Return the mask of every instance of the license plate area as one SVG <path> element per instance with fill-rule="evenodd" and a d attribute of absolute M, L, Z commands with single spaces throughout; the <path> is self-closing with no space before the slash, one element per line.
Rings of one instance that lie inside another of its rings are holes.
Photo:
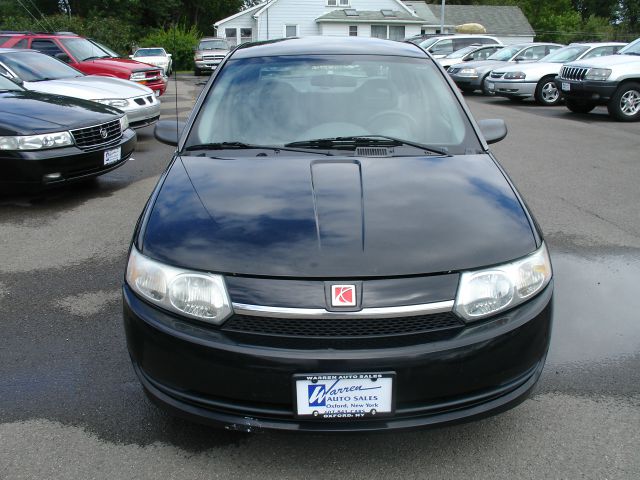
<path fill-rule="evenodd" d="M 300 374 L 293 377 L 294 412 L 296 417 L 334 421 L 335 420 L 350 420 L 393 415 L 395 408 L 395 373 L 391 372 L 373 373 L 313 374 Z"/>
<path fill-rule="evenodd" d="M 561 87 L 562 91 L 570 91 L 571 85 L 570 87 L 570 83 L 566 82 L 562 82 Z"/>
<path fill-rule="evenodd" d="M 121 147 L 116 147 L 118 148 L 111 149 L 104 151 L 104 166 L 109 165 L 118 162 L 121 158 Z"/>

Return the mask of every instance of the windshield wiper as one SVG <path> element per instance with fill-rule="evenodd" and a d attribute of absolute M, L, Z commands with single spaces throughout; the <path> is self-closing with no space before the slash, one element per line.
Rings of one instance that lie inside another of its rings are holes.
<path fill-rule="evenodd" d="M 385 146 L 389 147 L 402 146 L 409 146 L 434 154 L 447 156 L 450 154 L 444 149 L 430 146 L 415 142 L 382 135 L 363 135 L 359 136 L 350 136 L 326 138 L 292 142 L 284 145 L 287 147 L 313 148 L 328 149 L 353 149 L 358 147 L 377 146 Z"/>
<path fill-rule="evenodd" d="M 317 152 L 309 152 L 311 151 L 292 148 L 287 148 L 286 144 L 284 147 L 274 146 L 250 144 L 235 141 L 233 142 L 222 142 L 210 143 L 191 145 L 184 148 L 185 151 L 204 150 L 229 150 L 236 149 L 240 150 L 245 149 L 261 149 L 277 151 L 287 151 L 305 153 L 319 153 Z M 331 153 L 324 153 L 322 154 L 331 156 Z"/>
<path fill-rule="evenodd" d="M 102 56 L 91 56 L 84 59 L 81 61 L 86 61 L 95 59 L 110 58 L 112 57 L 108 55 L 104 55 Z"/>

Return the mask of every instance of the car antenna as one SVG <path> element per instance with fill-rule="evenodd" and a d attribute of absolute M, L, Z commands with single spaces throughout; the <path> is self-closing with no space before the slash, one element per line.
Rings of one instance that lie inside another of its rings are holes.
<path fill-rule="evenodd" d="M 179 131 L 178 108 L 178 93 L 177 72 L 176 68 L 172 68 L 173 72 L 174 81 L 175 97 L 175 104 L 176 126 L 176 151 L 178 148 L 179 136 L 180 132 Z M 175 53 L 177 52 L 176 47 L 177 44 L 176 37 L 177 22 L 174 22 L 173 29 L 173 52 Z M 173 67 L 173 61 L 171 66 Z"/>

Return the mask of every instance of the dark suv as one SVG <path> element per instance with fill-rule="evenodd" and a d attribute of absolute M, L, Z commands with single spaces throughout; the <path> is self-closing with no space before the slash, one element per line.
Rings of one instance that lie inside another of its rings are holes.
<path fill-rule="evenodd" d="M 13 32 L 0 32 L 0 45 L 5 48 L 27 48 L 36 50 L 62 60 L 83 73 L 120 78 L 137 82 L 150 88 L 159 96 L 165 92 L 167 83 L 160 68 L 126 58 L 114 57 L 112 51 L 108 51 L 96 43 L 70 32 L 48 33 Z"/>

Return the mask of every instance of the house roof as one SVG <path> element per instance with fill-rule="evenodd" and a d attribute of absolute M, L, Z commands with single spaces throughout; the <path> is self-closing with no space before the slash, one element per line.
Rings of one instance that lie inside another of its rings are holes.
<path fill-rule="evenodd" d="M 259 9 L 265 5 L 264 3 L 260 3 L 256 5 L 245 10 L 241 10 L 241 11 L 235 14 L 225 18 L 219 21 L 214 23 L 214 27 L 218 27 L 221 24 L 225 23 L 229 21 L 237 18 L 244 15 L 254 12 Z"/>
<path fill-rule="evenodd" d="M 424 1 L 418 0 L 411 1 L 403 1 L 408 7 L 415 12 L 417 16 L 425 20 L 425 24 L 439 24 L 439 12 L 436 16 Z"/>
<path fill-rule="evenodd" d="M 488 34 L 501 35 L 535 36 L 535 32 L 518 6 L 470 5 L 445 5 L 445 23 L 448 25 L 458 25 L 466 23 L 478 23 L 482 25 L 486 28 Z M 435 17 L 439 18 L 441 5 L 437 4 L 429 4 L 427 5 Z M 439 24 L 438 20 L 435 24 Z"/>
<path fill-rule="evenodd" d="M 387 15 L 383 14 L 383 10 L 371 11 L 348 9 L 341 9 L 332 11 L 317 18 L 315 22 L 322 23 L 390 23 L 415 24 L 424 24 L 426 20 L 404 11 L 393 10 L 391 15 Z M 355 12 L 357 15 L 347 15 L 347 11 Z"/>

